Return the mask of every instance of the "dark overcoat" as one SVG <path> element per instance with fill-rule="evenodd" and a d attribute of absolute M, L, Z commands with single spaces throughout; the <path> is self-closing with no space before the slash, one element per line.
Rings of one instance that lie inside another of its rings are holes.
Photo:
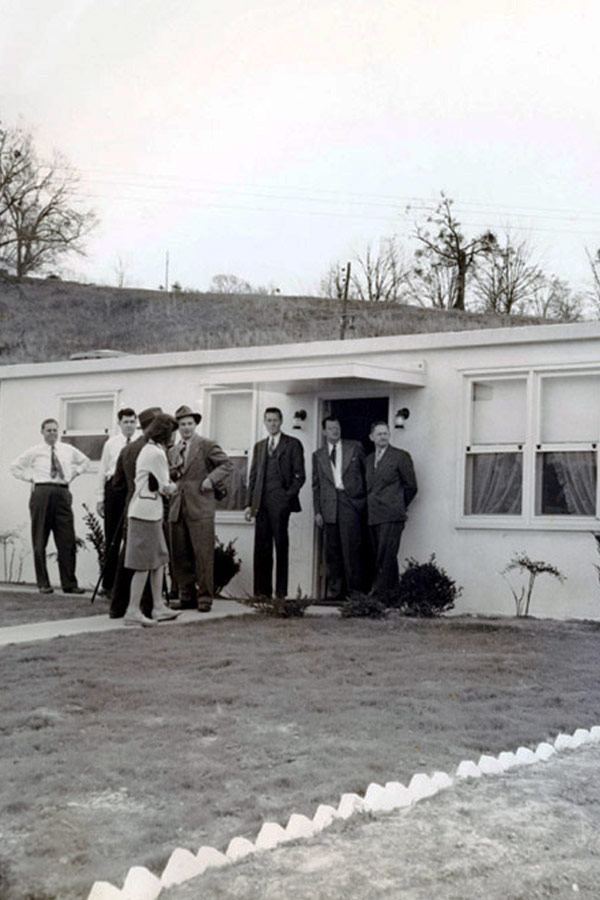
<path fill-rule="evenodd" d="M 407 519 L 407 509 L 417 493 L 417 483 L 411 456 L 405 451 L 389 445 L 375 469 L 375 452 L 366 459 L 368 525 L 374 525 L 398 521 L 403 522 Z"/>

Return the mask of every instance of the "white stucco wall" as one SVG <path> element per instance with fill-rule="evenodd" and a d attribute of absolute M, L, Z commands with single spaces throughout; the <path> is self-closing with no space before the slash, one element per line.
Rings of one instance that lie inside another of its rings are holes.
<path fill-rule="evenodd" d="M 513 367 L 596 363 L 600 355 L 600 327 L 595 323 L 549 326 L 310 344 L 4 367 L 0 372 L 0 533 L 19 526 L 28 534 L 28 486 L 11 478 L 7 468 L 14 457 L 39 440 L 39 424 L 46 416 L 58 416 L 61 394 L 118 391 L 118 404 L 138 409 L 157 404 L 171 412 L 183 402 L 207 412 L 207 388 L 223 384 L 232 389 L 251 386 L 252 370 L 260 371 L 256 391 L 253 440 L 263 437 L 262 410 L 269 405 L 279 406 L 284 412 L 284 430 L 290 430 L 293 411 L 302 408 L 309 414 L 303 430 L 292 432 L 304 442 L 308 480 L 301 493 L 303 512 L 290 518 L 290 594 L 312 592 L 314 534 L 310 482 L 310 458 L 319 441 L 320 399 L 359 391 L 364 396 L 387 391 L 383 383 L 349 379 L 337 382 L 323 376 L 323 365 L 335 368 L 362 361 L 400 373 L 388 390 L 391 411 L 406 405 L 411 413 L 404 431 L 393 431 L 392 442 L 411 452 L 420 485 L 402 541 L 400 560 L 411 555 L 424 562 L 432 553 L 464 589 L 458 611 L 513 615 L 515 605 L 507 585 L 499 574 L 514 553 L 523 550 L 560 568 L 569 578 L 564 586 L 542 575 L 535 588 L 532 613 L 540 616 L 600 618 L 600 593 L 594 563 L 598 562 L 591 532 L 600 528 L 597 521 L 584 531 L 461 527 L 459 521 L 458 476 L 463 467 L 462 418 L 462 372 L 466 369 L 508 370 Z M 232 593 L 251 592 L 253 526 L 244 522 L 241 513 L 217 518 L 217 534 L 226 541 L 234 537 L 243 562 L 242 572 L 231 586 Z M 95 507 L 96 474 L 83 475 L 72 485 L 78 532 L 83 535 L 81 502 Z M 92 549 L 81 553 L 77 565 L 81 583 L 90 587 L 98 574 Z M 30 553 L 25 563 L 24 578 L 34 580 Z M 411 376 L 423 362 L 423 387 Z M 319 380 L 307 380 L 307 366 L 313 366 Z M 211 428 L 206 416 L 199 430 Z"/>

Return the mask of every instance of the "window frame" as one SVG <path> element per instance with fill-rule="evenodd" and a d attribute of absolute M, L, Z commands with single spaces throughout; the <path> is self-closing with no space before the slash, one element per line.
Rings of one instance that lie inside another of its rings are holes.
<path fill-rule="evenodd" d="M 455 527 L 464 529 L 589 531 L 598 529 L 600 522 L 600 475 L 596 479 L 596 516 L 580 516 L 564 514 L 551 515 L 536 513 L 536 487 L 538 454 L 545 452 L 562 452 L 590 450 L 596 453 L 596 472 L 600 473 L 600 434 L 594 442 L 542 442 L 542 394 L 544 379 L 573 377 L 587 375 L 600 377 L 600 366 L 588 364 L 560 366 L 539 366 L 497 369 L 458 370 L 462 382 L 461 401 L 461 426 L 459 430 L 458 469 Z M 520 515 L 475 515 L 466 513 L 467 455 L 487 452 L 523 452 L 522 506 Z M 470 442 L 473 420 L 472 400 L 474 383 L 480 381 L 499 381 L 518 378 L 527 380 L 525 438 L 522 444 L 475 445 Z"/>
<path fill-rule="evenodd" d="M 254 441 L 257 405 L 257 392 L 251 387 L 247 388 L 241 387 L 205 388 L 205 406 L 207 413 L 207 433 L 212 438 L 217 441 L 226 454 L 232 458 L 241 458 L 239 453 L 233 451 L 229 448 L 220 444 L 214 430 L 216 407 L 216 401 L 220 397 L 230 395 L 248 395 L 251 399 L 248 441 L 248 449 L 244 454 L 247 464 L 246 475 L 248 478 Z M 244 510 L 222 510 L 217 507 L 215 515 L 217 522 L 228 523 L 247 524 L 244 514 Z"/>
<path fill-rule="evenodd" d="M 63 437 L 96 437 L 105 436 L 105 442 L 117 433 L 117 422 L 119 390 L 106 390 L 104 391 L 92 391 L 81 393 L 75 393 L 61 394 L 59 398 L 60 411 L 59 416 L 59 440 L 63 441 Z M 69 403 L 83 403 L 87 401 L 106 401 L 112 403 L 111 422 L 111 427 L 103 432 L 99 431 L 66 429 Z M 101 459 L 95 460 L 90 459 L 90 472 L 98 472 Z"/>

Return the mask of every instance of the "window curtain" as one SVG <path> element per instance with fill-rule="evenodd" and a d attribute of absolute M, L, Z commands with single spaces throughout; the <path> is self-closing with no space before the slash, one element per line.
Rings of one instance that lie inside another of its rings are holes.
<path fill-rule="evenodd" d="M 574 452 L 555 452 L 544 454 L 546 465 L 552 468 L 556 479 L 563 492 L 565 506 L 564 513 L 572 515 L 592 516 L 596 515 L 596 453 L 589 451 L 578 451 Z"/>
<path fill-rule="evenodd" d="M 475 454 L 469 457 L 471 468 L 471 503 L 468 512 L 473 515 L 520 515 L 522 503 L 522 453 L 495 453 L 493 454 Z"/>

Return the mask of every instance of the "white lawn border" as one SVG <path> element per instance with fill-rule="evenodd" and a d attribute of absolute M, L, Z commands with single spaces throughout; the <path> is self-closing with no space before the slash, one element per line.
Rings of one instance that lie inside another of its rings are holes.
<path fill-rule="evenodd" d="M 254 843 L 243 837 L 233 837 L 225 853 L 203 845 L 196 854 L 187 849 L 178 848 L 173 851 L 161 876 L 156 876 L 144 867 L 135 866 L 130 869 L 121 889 L 105 881 L 95 881 L 86 900 L 156 900 L 164 889 L 180 884 L 200 875 L 208 869 L 229 865 L 253 853 L 272 849 L 286 842 L 310 838 L 329 826 L 337 819 L 345 820 L 358 813 L 388 813 L 415 803 L 453 785 L 456 780 L 500 774 L 512 768 L 544 762 L 557 752 L 575 749 L 589 743 L 600 743 L 600 726 L 594 726 L 588 730 L 579 728 L 572 734 L 560 733 L 552 743 L 544 742 L 539 744 L 535 751 L 521 746 L 514 752 L 502 752 L 497 756 L 481 755 L 477 763 L 471 760 L 461 760 L 453 777 L 444 772 L 434 772 L 432 776 L 422 773 L 414 774 L 407 787 L 394 780 L 383 785 L 375 783 L 369 785 L 363 797 L 354 793 L 342 794 L 337 808 L 320 804 L 312 819 L 294 812 L 290 817 L 285 828 L 274 822 L 263 823 Z"/>

